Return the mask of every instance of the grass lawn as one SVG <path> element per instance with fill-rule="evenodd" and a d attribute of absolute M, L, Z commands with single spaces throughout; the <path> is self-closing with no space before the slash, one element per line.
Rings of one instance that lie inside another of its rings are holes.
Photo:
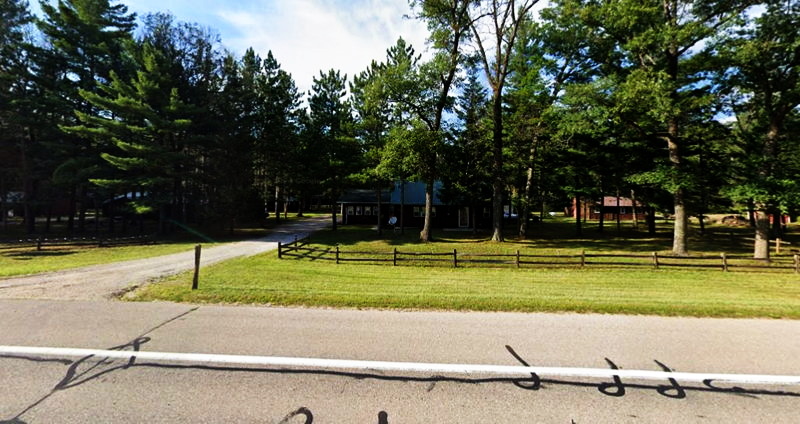
<path fill-rule="evenodd" d="M 237 259 L 205 268 L 201 272 L 199 290 L 191 291 L 191 274 L 184 274 L 146 287 L 131 295 L 134 300 L 166 300 L 197 303 L 243 303 L 345 307 L 509 311 L 586 312 L 686 316 L 800 318 L 800 276 L 790 272 L 722 272 L 717 269 L 690 271 L 671 269 L 629 268 L 556 268 L 532 267 L 517 269 L 511 266 L 489 268 L 467 267 L 455 269 L 444 266 L 342 264 L 304 259 L 278 259 L 275 252 L 249 258 Z M 641 233 L 621 235 L 609 230 L 602 236 L 586 232 L 592 237 L 578 239 L 562 236 L 566 222 L 544 223 L 538 235 L 530 241 L 512 240 L 506 244 L 485 241 L 485 236 L 468 233 L 438 233 L 438 242 L 416 243 L 414 231 L 404 236 L 392 233 L 378 237 L 365 228 L 344 227 L 335 233 L 329 231 L 315 234 L 313 241 L 318 246 L 340 245 L 341 250 L 391 251 L 395 247 L 404 251 L 448 251 L 493 253 L 520 250 L 541 253 L 569 253 L 582 250 L 601 252 L 637 253 L 669 250 L 669 235 L 663 232 L 655 238 Z M 706 254 L 723 251 L 734 254 L 745 252 L 747 231 L 717 228 L 715 233 L 693 237 L 693 246 Z"/>
<path fill-rule="evenodd" d="M 0 250 L 0 278 L 53 271 L 92 265 L 151 257 L 191 250 L 197 242 L 172 242 L 152 245 L 137 245 L 113 247 L 77 246 L 47 246 L 41 251 L 36 251 L 35 247 L 29 247 L 17 249 L 6 249 Z"/>
<path fill-rule="evenodd" d="M 194 228 L 187 226 L 177 228 L 175 232 L 166 237 L 158 238 L 158 243 L 151 245 L 134 245 L 107 247 L 88 246 L 62 246 L 44 245 L 43 251 L 36 251 L 35 247 L 28 246 L 16 248 L 13 244 L 4 244 L 0 241 L 0 278 L 61 270 L 99 264 L 152 257 L 192 250 L 197 243 L 202 243 L 204 247 L 211 246 L 217 243 L 238 241 L 266 236 L 268 230 L 275 227 L 274 215 L 263 223 L 242 225 L 232 231 L 222 228 Z M 25 236 L 20 221 L 9 227 L 9 231 L 0 234 L 0 239 L 29 238 L 34 239 L 38 236 Z M 65 222 L 52 224 L 51 232 L 42 237 L 51 237 L 66 236 Z M 106 227 L 104 223 L 100 235 L 107 238 L 120 237 L 124 235 L 103 232 Z M 290 213 L 286 218 L 281 217 L 281 224 L 301 219 Z M 148 223 L 145 234 L 149 234 L 155 232 L 155 223 Z M 84 234 L 88 237 L 95 236 L 94 231 L 89 230 Z M 318 216 L 321 214 L 305 213 L 306 217 Z"/>

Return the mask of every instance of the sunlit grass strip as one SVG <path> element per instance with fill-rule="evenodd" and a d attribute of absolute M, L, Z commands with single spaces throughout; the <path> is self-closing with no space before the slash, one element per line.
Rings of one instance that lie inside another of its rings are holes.
<path fill-rule="evenodd" d="M 14 248 L 0 250 L 0 277 L 7 277 L 31 274 L 75 268 L 85 266 L 152 257 L 192 250 L 196 243 L 190 242 L 169 243 L 150 245 L 135 245 L 108 247 L 86 246 L 49 246 L 41 251 L 36 251 L 36 247 Z"/>
<path fill-rule="evenodd" d="M 800 277 L 791 273 L 727 273 L 715 270 L 684 271 L 680 270 L 628 269 L 601 270 L 586 268 L 457 268 L 345 264 L 317 261 L 278 260 L 275 252 L 226 262 L 202 269 L 199 290 L 191 291 L 191 274 L 184 274 L 150 286 L 134 294 L 136 300 L 165 300 L 196 303 L 231 303 L 379 308 L 545 312 L 585 312 L 662 315 L 671 316 L 800 318 Z"/>

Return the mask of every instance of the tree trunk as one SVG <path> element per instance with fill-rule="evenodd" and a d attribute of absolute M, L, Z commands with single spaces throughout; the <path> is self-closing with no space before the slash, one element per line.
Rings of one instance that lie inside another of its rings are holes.
<path fill-rule="evenodd" d="M 581 215 L 582 211 L 581 210 L 582 206 L 580 196 L 575 196 L 575 206 L 574 213 L 575 211 L 576 234 L 578 237 L 582 236 L 582 228 Z"/>
<path fill-rule="evenodd" d="M 647 215 L 646 219 L 648 228 L 648 234 L 652 235 L 652 236 L 656 235 L 655 209 L 653 206 L 649 206 Z"/>
<path fill-rule="evenodd" d="M 493 137 L 492 154 L 493 158 L 492 163 L 492 186 L 493 190 L 492 203 L 492 241 L 504 241 L 503 232 L 503 202 L 504 192 L 503 169 L 503 138 L 502 86 L 499 82 L 493 89 L 493 103 L 492 107 L 493 115 Z"/>
<path fill-rule="evenodd" d="M 68 217 L 67 224 L 68 233 L 71 237 L 74 232 L 74 224 L 76 208 L 77 199 L 76 198 L 76 187 L 71 185 L 70 192 L 68 211 Z"/>
<path fill-rule="evenodd" d="M 433 181 L 429 180 L 426 184 L 425 195 L 425 209 L 424 224 L 422 229 L 420 233 L 420 241 L 427 242 L 431 241 L 432 239 L 431 231 L 433 199 Z"/>
<path fill-rule="evenodd" d="M 688 255 L 688 217 L 685 205 L 685 189 L 681 186 L 682 172 L 682 152 L 680 151 L 678 118 L 674 114 L 666 119 L 667 133 L 665 137 L 668 149 L 668 155 L 673 171 L 673 184 L 676 188 L 673 194 L 674 208 L 674 224 L 672 253 L 676 255 L 683 256 Z M 669 79 L 672 83 L 678 84 L 679 63 L 680 53 L 675 38 L 672 38 L 669 46 L 665 51 L 666 72 Z M 665 15 L 669 21 L 668 26 L 675 31 L 679 27 L 678 16 L 678 2 L 664 1 Z M 673 107 L 677 106 L 679 94 L 677 89 L 672 88 L 669 95 Z"/>
<path fill-rule="evenodd" d="M 84 233 L 86 229 L 85 227 L 86 221 L 86 214 L 88 207 L 88 203 L 87 198 L 86 189 L 85 185 L 81 185 L 79 195 L 79 201 L 80 207 L 78 213 L 78 233 Z"/>
<path fill-rule="evenodd" d="M 771 208 L 761 202 L 757 206 L 755 235 L 754 258 L 761 259 L 769 259 L 769 236 L 770 224 L 769 219 L 771 211 L 775 211 L 778 208 Z M 770 121 L 768 130 L 763 149 L 763 163 L 762 168 L 758 171 L 762 180 L 766 180 L 774 174 L 773 169 L 777 159 L 778 147 L 778 137 L 780 130 L 780 121 L 777 117 L 773 117 Z M 779 226 L 777 213 L 775 213 L 774 223 Z"/>
<path fill-rule="evenodd" d="M 25 229 L 26 234 L 34 234 L 36 230 L 35 223 L 35 214 L 34 205 L 36 194 L 36 189 L 33 174 L 32 165 L 29 161 L 27 155 L 27 148 L 26 144 L 32 144 L 33 144 L 33 135 L 29 128 L 27 134 L 27 143 L 24 135 L 20 147 L 20 155 L 23 185 L 23 202 Z"/>
<path fill-rule="evenodd" d="M 277 182 L 275 188 L 275 200 L 274 204 L 275 222 L 276 225 L 280 224 L 281 219 L 280 214 L 281 214 L 280 209 L 280 197 L 281 193 L 280 186 Z M 335 208 L 335 201 L 334 203 L 334 210 Z"/>
<path fill-rule="evenodd" d="M 337 230 L 337 204 L 336 200 L 332 199 L 331 200 L 331 208 L 332 226 L 332 230 L 335 231 Z"/>
<path fill-rule="evenodd" d="M 677 187 L 673 193 L 674 211 L 674 219 L 673 242 L 672 252 L 676 255 L 683 256 L 688 255 L 688 217 L 685 205 L 685 192 L 684 188 L 680 186 L 680 181 L 675 181 Z M 677 120 L 672 119 L 669 124 L 669 136 L 666 137 L 669 151 L 669 157 L 676 175 L 674 178 L 679 179 L 682 166 L 681 161 L 681 155 L 677 141 L 677 133 L 678 131 Z"/>
<path fill-rule="evenodd" d="M 701 236 L 705 235 L 705 223 L 704 221 L 705 217 L 703 213 L 700 213 L 698 216 L 700 231 L 699 229 L 700 233 Z"/>
<path fill-rule="evenodd" d="M 639 219 L 637 209 L 637 205 L 636 198 L 634 190 L 631 190 L 631 197 L 632 209 L 634 225 L 634 229 L 638 231 L 639 227 Z"/>
<path fill-rule="evenodd" d="M 756 213 L 756 225 L 754 249 L 754 258 L 759 259 L 769 259 L 769 215 L 766 210 L 759 208 Z"/>
<path fill-rule="evenodd" d="M 755 204 L 753 199 L 748 199 L 747 203 L 748 213 L 748 220 L 751 228 L 755 228 L 756 226 L 756 219 Z"/>
<path fill-rule="evenodd" d="M 621 233 L 621 215 L 620 196 L 619 192 L 617 189 L 616 200 L 616 218 L 617 234 Z"/>
<path fill-rule="evenodd" d="M 773 212 L 772 217 L 773 215 L 772 224 L 772 232 L 773 238 L 783 238 L 783 215 L 780 210 L 776 208 Z"/>
<path fill-rule="evenodd" d="M 604 204 L 605 198 L 604 194 L 601 189 L 600 202 L 600 207 L 599 205 L 600 210 L 599 215 L 598 232 L 603 234 L 604 230 L 605 215 L 604 211 L 605 203 Z"/>
<path fill-rule="evenodd" d="M 534 136 L 531 146 L 529 155 L 525 186 L 523 194 L 523 200 L 521 206 L 520 215 L 519 236 L 524 239 L 527 239 L 531 200 L 534 176 L 534 161 L 538 144 L 538 137 Z"/>
<path fill-rule="evenodd" d="M 472 202 L 469 206 L 469 217 L 472 227 L 472 233 L 473 235 L 477 234 L 477 214 L 476 210 L 477 208 L 474 202 Z"/>
<path fill-rule="evenodd" d="M 46 221 L 45 226 L 44 233 L 47 234 L 49 233 L 51 228 L 52 212 L 52 203 L 48 204 L 48 205 L 46 217 Z"/>
<path fill-rule="evenodd" d="M 382 202 L 381 195 L 382 191 L 379 185 L 376 191 L 377 201 L 377 213 L 376 211 L 377 219 L 377 234 L 380 238 L 382 235 Z"/>
<path fill-rule="evenodd" d="M 24 212 L 25 230 L 26 234 L 34 234 L 36 231 L 35 221 L 36 215 L 34 207 L 35 190 L 35 186 L 32 180 L 26 179 L 24 186 L 25 187 L 24 194 Z"/>
<path fill-rule="evenodd" d="M 405 200 L 405 180 L 401 180 L 400 204 L 400 225 L 401 235 L 404 235 L 404 222 Z"/>

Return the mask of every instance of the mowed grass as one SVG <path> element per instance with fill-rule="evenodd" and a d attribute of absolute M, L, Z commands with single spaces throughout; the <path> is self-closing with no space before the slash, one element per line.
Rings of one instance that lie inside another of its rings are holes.
<path fill-rule="evenodd" d="M 156 244 L 99 247 L 95 245 L 72 246 L 64 245 L 43 245 L 42 251 L 36 251 L 35 246 L 17 247 L 13 244 L 0 244 L 0 278 L 63 270 L 86 266 L 153 257 L 192 250 L 197 243 L 202 243 L 205 248 L 224 242 L 232 242 L 263 237 L 276 225 L 274 216 L 264 223 L 243 225 L 232 231 L 226 228 L 177 228 L 175 232 L 167 237 L 159 239 Z M 24 239 L 37 237 L 24 235 L 22 225 L 18 222 L 4 237 L 12 237 Z M 53 223 L 53 233 L 44 237 L 65 237 L 65 223 L 57 224 Z M 303 219 L 291 214 L 287 218 L 281 217 L 281 224 Z M 149 222 L 147 229 L 149 234 L 155 232 L 155 223 Z M 115 234 L 101 233 L 103 237 L 111 238 L 121 236 Z M 307 213 L 306 218 L 320 215 Z M 213 240 L 213 244 L 206 241 Z"/>
<path fill-rule="evenodd" d="M 329 307 L 501 311 L 639 314 L 674 316 L 800 318 L 800 276 L 790 272 L 723 272 L 718 269 L 689 270 L 638 268 L 550 267 L 530 266 L 519 269 L 512 266 L 451 268 L 445 265 L 440 266 L 344 264 L 308 259 L 278 259 L 275 251 L 262 255 L 225 262 L 201 270 L 199 289 L 192 292 L 190 272 L 146 287 L 130 295 L 132 300 L 167 300 L 179 302 L 290 305 Z M 496 253 L 520 250 L 539 253 L 571 253 L 582 249 L 601 252 L 647 252 L 669 250 L 668 235 L 624 239 L 614 235 L 576 240 L 542 234 L 530 241 L 512 240 L 508 243 L 490 243 L 481 235 L 439 233 L 437 243 L 417 243 L 413 233 L 402 236 L 392 233 L 379 238 L 364 228 L 345 228 L 336 233 L 324 232 L 313 235 L 314 244 L 319 247 L 339 244 L 342 251 L 357 250 L 388 252 L 395 248 L 405 251 L 453 251 L 479 253 Z M 738 254 L 726 228 L 721 240 L 708 239 L 705 243 L 709 248 L 727 247 L 729 252 Z"/>
<path fill-rule="evenodd" d="M 61 270 L 99 264 L 100 264 L 159 256 L 191 250 L 197 242 L 172 242 L 160 244 L 106 247 L 88 246 L 45 246 L 43 250 L 37 252 L 35 247 L 13 248 L 6 246 L 0 245 L 0 278 Z"/>

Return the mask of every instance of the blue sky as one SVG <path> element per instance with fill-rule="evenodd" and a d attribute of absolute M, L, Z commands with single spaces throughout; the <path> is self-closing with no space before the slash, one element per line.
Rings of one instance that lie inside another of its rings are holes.
<path fill-rule="evenodd" d="M 270 49 L 286 71 L 291 73 L 301 91 L 306 91 L 310 88 L 313 76 L 318 75 L 320 70 L 337 69 L 351 77 L 366 68 L 373 59 L 383 60 L 387 49 L 401 36 L 412 43 L 419 53 L 425 50 L 426 28 L 423 23 L 402 17 L 410 12 L 407 0 L 247 0 L 236 1 L 205 0 L 123 0 L 130 10 L 142 15 L 148 12 L 169 11 L 180 21 L 196 22 L 219 31 L 224 46 L 239 55 L 252 46 L 263 58 Z"/>

